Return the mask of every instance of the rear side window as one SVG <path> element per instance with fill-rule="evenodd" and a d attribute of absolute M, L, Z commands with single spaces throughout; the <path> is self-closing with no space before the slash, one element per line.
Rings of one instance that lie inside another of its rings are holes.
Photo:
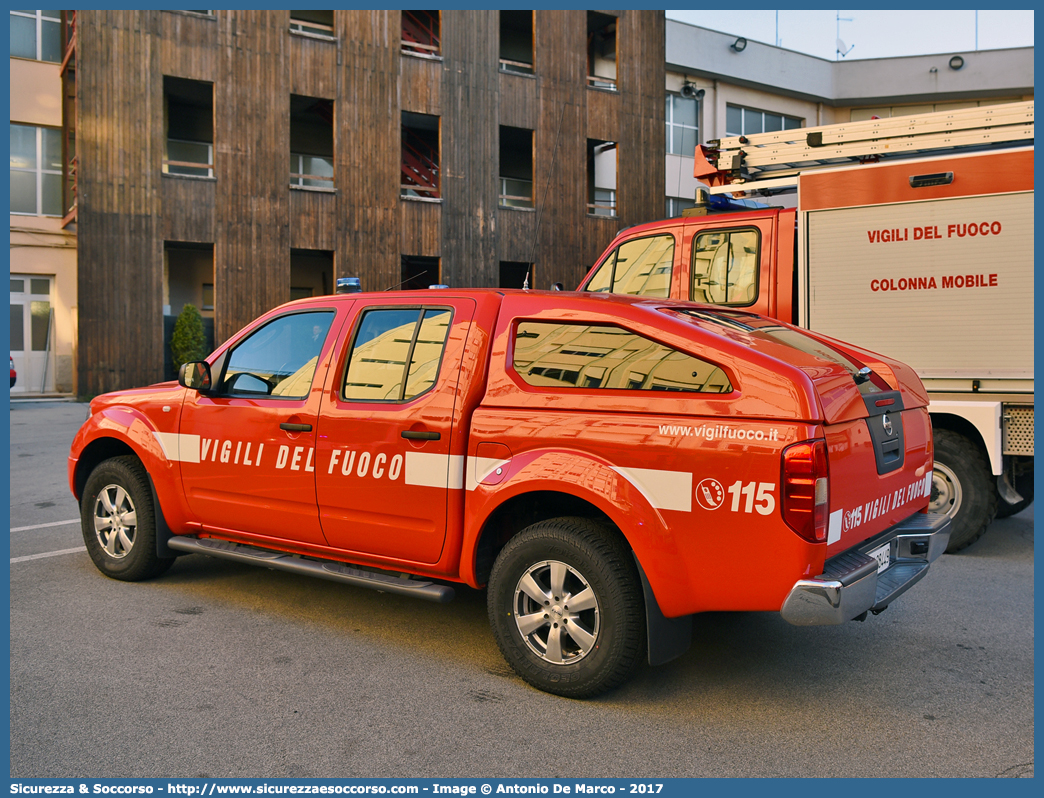
<path fill-rule="evenodd" d="M 604 260 L 586 287 L 586 291 L 648 296 L 665 298 L 669 296 L 671 281 L 674 251 L 674 238 L 671 234 L 637 239 L 623 243 Z"/>
<path fill-rule="evenodd" d="M 695 237 L 693 245 L 691 274 L 692 278 L 691 295 L 692 301 L 720 305 L 744 306 L 754 303 L 758 297 L 759 274 L 759 232 L 755 229 L 707 231 Z"/>
<path fill-rule="evenodd" d="M 444 308 L 384 308 L 365 311 L 357 326 L 341 395 L 345 400 L 401 402 L 410 400 L 432 388 L 437 378 L 452 316 L 451 310 Z"/>
<path fill-rule="evenodd" d="M 642 390 L 677 392 L 729 393 L 732 387 L 725 373 L 715 365 L 616 326 L 563 324 L 527 321 L 519 323 L 516 331 L 513 361 L 514 369 L 526 383 L 535 387 Z"/>

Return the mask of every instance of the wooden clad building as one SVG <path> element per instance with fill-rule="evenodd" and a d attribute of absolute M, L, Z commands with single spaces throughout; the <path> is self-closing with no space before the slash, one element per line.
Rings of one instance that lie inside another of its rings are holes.
<path fill-rule="evenodd" d="M 169 321 L 187 301 L 202 307 L 218 344 L 262 312 L 298 296 L 332 292 L 337 277 L 358 276 L 367 291 L 408 285 L 497 286 L 574 286 L 620 227 L 661 217 L 664 203 L 665 21 L 659 11 L 212 11 L 77 11 L 75 49 L 76 218 L 79 244 L 79 387 L 84 395 L 145 384 L 169 377 Z"/>

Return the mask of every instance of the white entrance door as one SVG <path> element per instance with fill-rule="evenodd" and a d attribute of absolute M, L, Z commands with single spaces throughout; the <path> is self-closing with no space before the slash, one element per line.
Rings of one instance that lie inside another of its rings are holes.
<path fill-rule="evenodd" d="M 12 274 L 10 280 L 10 350 L 17 374 L 17 382 L 11 393 L 37 393 L 54 391 L 54 361 L 52 354 L 54 347 L 54 330 L 51 297 L 52 278 L 47 276 Z"/>

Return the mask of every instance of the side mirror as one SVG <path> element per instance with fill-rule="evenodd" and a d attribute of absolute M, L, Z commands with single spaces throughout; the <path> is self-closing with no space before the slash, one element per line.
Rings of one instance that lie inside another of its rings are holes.
<path fill-rule="evenodd" d="M 182 365 L 179 372 L 178 382 L 183 387 L 196 390 L 203 394 L 210 391 L 212 384 L 212 378 L 209 364 L 205 360 L 195 362 L 189 362 Z"/>
<path fill-rule="evenodd" d="M 564 291 L 564 285 L 560 282 L 556 282 L 551 285 L 551 291 Z"/>

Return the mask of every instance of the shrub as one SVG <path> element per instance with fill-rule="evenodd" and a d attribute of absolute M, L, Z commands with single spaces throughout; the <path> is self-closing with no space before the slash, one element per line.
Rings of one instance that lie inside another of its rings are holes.
<path fill-rule="evenodd" d="M 191 304 L 186 304 L 178 316 L 171 339 L 170 347 L 175 371 L 179 370 L 184 363 L 202 360 L 207 355 L 205 334 L 202 316 L 196 307 Z"/>

